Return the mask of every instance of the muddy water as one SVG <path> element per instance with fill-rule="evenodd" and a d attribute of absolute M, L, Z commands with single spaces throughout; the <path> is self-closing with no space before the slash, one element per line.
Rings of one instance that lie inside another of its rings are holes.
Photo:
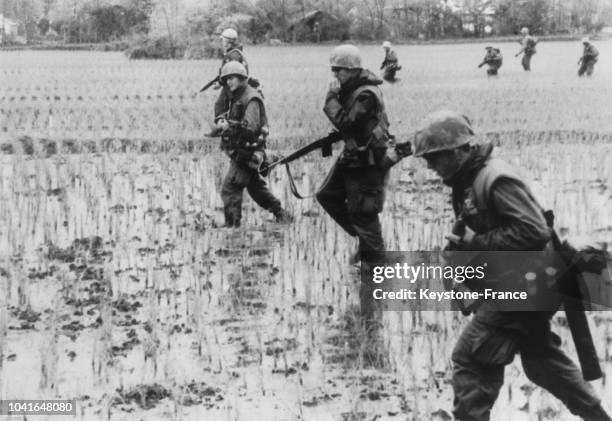
<path fill-rule="evenodd" d="M 226 163 L 222 155 L 84 154 L 54 156 L 43 159 L 20 155 L 2 156 L 1 195 L 2 298 L 0 329 L 7 333 L 2 343 L 1 395 L 6 398 L 60 397 L 77 399 L 81 419 L 300 419 L 403 419 L 442 419 L 451 406 L 449 352 L 465 319 L 454 313 L 386 313 L 384 319 L 388 364 L 381 370 L 365 365 L 356 329 L 358 271 L 346 263 L 354 245 L 311 200 L 297 201 L 289 196 L 285 174 L 279 171 L 270 178 L 272 189 L 297 217 L 293 225 L 278 225 L 249 199 L 245 199 L 243 229 L 223 229 L 219 187 Z M 527 169 L 541 202 L 555 208 L 563 232 L 611 241 L 612 222 L 606 208 L 611 202 L 612 173 L 604 158 L 612 152 L 610 145 L 530 146 L 517 151 L 502 147 L 499 154 Z M 406 160 L 392 174 L 383 225 L 389 250 L 433 249 L 439 247 L 452 219 L 448 194 L 417 161 Z M 568 413 L 545 392 L 531 390 L 516 362 L 510 368 L 494 415 L 507 419 L 528 419 L 544 412 L 559 420 Z M 611 369 L 610 313 L 591 313 L 595 339 L 608 375 Z M 307 193 L 322 181 L 328 163 L 305 162 L 293 169 L 300 189 Z M 574 356 L 569 331 L 560 326 L 565 348 Z M 588 165 L 573 157 L 587 153 L 594 157 Z M 610 386 L 599 383 L 594 387 L 610 397 Z"/>

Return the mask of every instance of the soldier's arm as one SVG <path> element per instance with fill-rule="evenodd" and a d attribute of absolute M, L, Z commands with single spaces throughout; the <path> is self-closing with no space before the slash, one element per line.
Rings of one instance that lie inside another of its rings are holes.
<path fill-rule="evenodd" d="M 344 109 L 340 103 L 338 98 L 338 94 L 331 91 L 326 96 L 324 108 L 324 112 L 335 127 L 339 130 L 345 132 L 354 132 L 359 130 L 363 127 L 370 117 L 374 115 L 376 111 L 376 100 L 370 92 L 364 92 L 359 95 L 350 110 Z"/>
<path fill-rule="evenodd" d="M 242 127 L 250 132 L 254 135 L 260 132 L 262 126 L 261 111 L 261 104 L 259 100 L 251 100 L 247 105 L 242 122 Z"/>
<path fill-rule="evenodd" d="M 496 182 L 492 188 L 489 203 L 501 218 L 503 222 L 501 227 L 487 232 L 475 235 L 470 245 L 472 249 L 485 250 L 541 250 L 550 239 L 550 232 L 539 206 L 521 185 L 510 179 L 501 179 Z"/>

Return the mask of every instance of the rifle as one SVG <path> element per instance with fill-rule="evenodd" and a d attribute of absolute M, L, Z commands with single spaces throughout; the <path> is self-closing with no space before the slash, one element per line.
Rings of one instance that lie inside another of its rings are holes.
<path fill-rule="evenodd" d="M 332 131 L 326 136 L 316 140 L 292 153 L 286 157 L 273 162 L 260 170 L 260 173 L 266 174 L 276 166 L 287 164 L 302 157 L 303 156 L 317 149 L 321 148 L 323 157 L 331 156 L 331 145 L 343 139 L 339 131 Z"/>
<path fill-rule="evenodd" d="M 568 324 L 577 352 L 584 379 L 588 381 L 599 379 L 603 376 L 585 313 L 585 309 L 581 300 L 578 279 L 580 273 L 575 263 L 565 250 L 555 230 L 553 228 L 551 238 L 554 249 L 561 254 L 561 257 L 568 266 L 568 270 L 561 276 L 558 282 L 559 290 L 563 295 L 563 305 Z M 552 228 L 554 223 L 554 214 L 551 210 L 543 212 L 545 217 L 548 227 Z"/>
<path fill-rule="evenodd" d="M 216 76 L 216 77 L 203 86 L 199 91 L 199 92 L 203 92 L 207 90 L 211 86 L 216 83 L 219 82 L 219 76 Z"/>
<path fill-rule="evenodd" d="M 486 64 L 487 64 L 487 61 L 485 60 L 477 66 L 479 67 L 477 68 L 480 68 Z"/>

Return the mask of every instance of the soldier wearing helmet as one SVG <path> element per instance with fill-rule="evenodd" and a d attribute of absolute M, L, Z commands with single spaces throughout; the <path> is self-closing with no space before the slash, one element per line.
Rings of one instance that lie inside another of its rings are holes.
<path fill-rule="evenodd" d="M 221 71 L 224 65 L 229 62 L 234 61 L 241 63 L 245 68 L 248 74 L 248 64 L 245 56 L 243 52 L 243 48 L 238 39 L 238 35 L 235 29 L 231 28 L 223 30 L 220 37 L 222 44 L 223 57 L 219 69 L 219 75 L 221 75 Z M 222 89 L 214 105 L 214 113 L 215 119 L 226 110 L 228 106 L 229 96 L 228 90 L 220 79 L 218 84 L 215 85 L 215 89 Z M 213 134 L 216 134 L 213 130 Z"/>
<path fill-rule="evenodd" d="M 533 55 L 536 54 L 536 45 L 538 42 L 537 38 L 530 35 L 527 27 L 523 27 L 521 30 L 522 37 L 518 41 L 521 46 L 521 50 L 514 56 L 516 57 L 523 53 L 523 57 L 521 63 L 525 71 L 531 71 L 530 62 Z"/>
<path fill-rule="evenodd" d="M 591 77 L 593 73 L 595 64 L 598 60 L 599 53 L 597 49 L 590 41 L 588 37 L 582 39 L 583 48 L 583 52 L 582 56 L 577 63 L 581 66 L 578 71 L 578 75 L 581 77 L 586 74 L 587 77 Z"/>
<path fill-rule="evenodd" d="M 473 144 L 474 132 L 468 118 L 456 112 L 444 110 L 429 114 L 416 132 L 414 142 L 415 156 L 425 158 L 428 168 L 435 171 L 452 190 L 452 205 L 457 221 L 454 231 L 447 235 L 448 249 L 467 251 L 538 251 L 550 247 L 551 233 L 542 211 L 529 188 L 517 170 L 498 158 L 492 157 L 492 144 Z M 503 384 L 504 367 L 512 361 L 516 353 L 520 353 L 523 367 L 528 378 L 560 399 L 572 413 L 591 421 L 610 421 L 593 389 L 582 377 L 581 370 L 561 351 L 561 339 L 551 331 L 550 320 L 554 311 L 505 312 L 490 301 L 481 301 L 479 305 L 466 311 L 476 313 L 461 334 L 452 352 L 454 400 L 454 414 L 457 420 L 489 420 L 492 407 Z M 502 273 L 511 273 L 511 283 L 515 288 L 519 282 L 515 275 L 525 268 L 508 267 L 507 256 L 498 262 Z M 494 281 L 486 285 L 497 285 Z"/>
<path fill-rule="evenodd" d="M 288 212 L 282 209 L 280 201 L 269 191 L 266 181 L 259 173 L 259 169 L 265 158 L 265 144 L 268 131 L 268 124 L 263 99 L 260 93 L 247 83 L 248 75 L 245 66 L 236 61 L 230 61 L 222 67 L 220 76 L 223 84 L 228 89 L 229 106 L 217 120 L 216 127 L 221 133 L 221 148 L 231 159 L 229 170 L 223 182 L 221 194 L 224 205 L 225 227 L 239 227 L 241 223 L 243 191 L 245 187 L 249 194 L 258 205 L 272 213 L 278 222 L 291 222 L 292 218 Z"/>
<path fill-rule="evenodd" d="M 502 65 L 503 61 L 503 57 L 501 53 L 500 49 L 490 46 L 485 47 L 486 53 L 483 61 L 479 64 L 479 68 L 486 64 L 488 66 L 487 73 L 488 76 L 498 76 L 498 70 Z"/>
<path fill-rule="evenodd" d="M 326 97 L 323 111 L 333 125 L 340 133 L 344 141 L 344 149 L 317 194 L 317 200 L 330 216 L 350 235 L 359 240 L 358 250 L 352 258 L 355 263 L 363 253 L 374 254 L 383 252 L 385 248 L 378 214 L 382 211 L 388 168 L 383 162 L 386 155 L 388 142 L 390 135 L 388 131 L 389 125 L 380 86 L 383 82 L 370 71 L 363 68 L 360 50 L 352 45 L 341 45 L 333 50 L 330 60 L 333 77 Z M 374 327 L 375 310 L 371 293 L 366 289 L 370 286 L 362 284 L 361 295 L 361 312 L 367 328 Z"/>
<path fill-rule="evenodd" d="M 392 49 L 392 44 L 388 41 L 384 41 L 382 45 L 385 52 L 385 56 L 380 68 L 383 72 L 383 79 L 389 82 L 396 82 L 396 72 L 400 70 L 402 66 L 399 66 L 398 61 L 397 54 Z"/>

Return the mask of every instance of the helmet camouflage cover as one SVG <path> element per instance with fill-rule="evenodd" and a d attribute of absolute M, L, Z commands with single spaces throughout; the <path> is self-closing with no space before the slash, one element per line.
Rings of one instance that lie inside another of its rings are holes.
<path fill-rule="evenodd" d="M 362 68 L 362 63 L 361 54 L 359 50 L 355 45 L 348 44 L 338 46 L 334 49 L 330 57 L 330 65 L 333 67 L 339 67 L 349 69 L 358 69 Z"/>
<path fill-rule="evenodd" d="M 228 61 L 221 69 L 220 79 L 223 79 L 229 76 L 234 75 L 243 76 L 241 77 L 247 78 L 248 76 L 247 70 L 243 64 L 237 61 Z"/>
<path fill-rule="evenodd" d="M 237 40 L 238 36 L 237 32 L 235 29 L 231 28 L 226 28 L 226 29 L 222 31 L 221 36 L 223 38 L 234 41 Z"/>
<path fill-rule="evenodd" d="M 442 110 L 430 114 L 424 119 L 415 135 L 414 146 L 414 157 L 421 157 L 428 154 L 444 151 L 451 150 L 469 143 L 474 133 L 471 127 L 471 123 L 467 117 L 457 112 L 448 110 Z"/>

